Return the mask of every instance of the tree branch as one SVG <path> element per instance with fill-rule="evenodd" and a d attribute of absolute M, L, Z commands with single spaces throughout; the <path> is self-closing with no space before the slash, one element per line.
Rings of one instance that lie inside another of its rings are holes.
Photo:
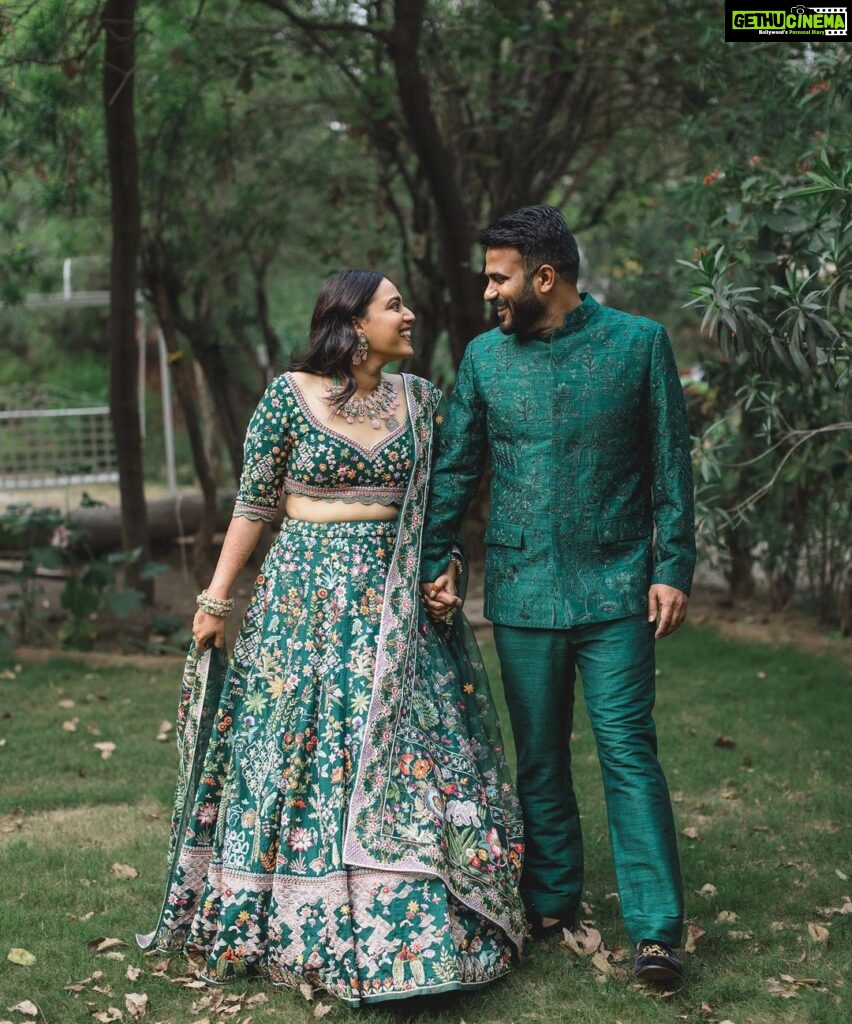
<path fill-rule="evenodd" d="M 258 3 L 284 14 L 296 27 L 309 34 L 314 35 L 318 32 L 334 31 L 355 34 L 364 34 L 379 39 L 386 40 L 387 33 L 369 22 L 361 23 L 350 21 L 337 21 L 307 18 L 296 13 L 290 4 L 282 0 L 254 0 Z"/>

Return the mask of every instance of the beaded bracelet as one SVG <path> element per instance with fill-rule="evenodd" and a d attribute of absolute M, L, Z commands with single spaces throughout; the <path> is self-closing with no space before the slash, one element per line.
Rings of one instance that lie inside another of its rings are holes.
<path fill-rule="evenodd" d="M 196 602 L 198 608 L 208 614 L 218 617 L 226 617 L 232 611 L 234 604 L 233 598 L 228 598 L 224 600 L 217 599 L 208 594 L 206 589 L 197 595 Z"/>

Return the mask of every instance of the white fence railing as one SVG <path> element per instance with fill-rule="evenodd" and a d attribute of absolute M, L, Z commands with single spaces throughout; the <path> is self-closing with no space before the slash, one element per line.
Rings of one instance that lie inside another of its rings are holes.
<path fill-rule="evenodd" d="M 106 405 L 79 408 L 0 410 L 0 489 L 20 489 L 41 488 L 88 483 L 112 483 L 118 481 L 118 467 L 109 409 Z"/>

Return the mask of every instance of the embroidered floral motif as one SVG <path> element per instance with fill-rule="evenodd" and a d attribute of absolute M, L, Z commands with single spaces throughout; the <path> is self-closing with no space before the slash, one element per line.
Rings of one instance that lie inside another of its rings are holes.
<path fill-rule="evenodd" d="M 298 494 L 319 500 L 331 500 L 356 503 L 402 504 L 412 464 L 413 444 L 408 419 L 368 450 L 319 421 L 313 414 L 292 374 L 286 372 L 270 383 L 250 422 L 246 439 L 244 465 L 234 515 L 270 521 L 274 518 L 282 492 Z"/>
<path fill-rule="evenodd" d="M 286 520 L 261 569 L 228 668 L 218 651 L 190 655 L 185 672 L 178 727 L 181 767 L 172 826 L 171 870 L 158 929 L 139 942 L 167 953 L 184 949 L 213 981 L 261 973 L 280 985 L 319 985 L 349 1003 L 475 986 L 504 974 L 522 940 L 524 921 L 518 890 L 523 850 L 519 808 L 511 786 L 493 708 L 478 651 L 461 615 L 446 642 L 428 620 L 418 595 L 416 566 L 431 454 L 432 422 L 438 395 L 426 381 L 405 377 L 417 456 L 399 521 L 320 524 Z"/>
<path fill-rule="evenodd" d="M 523 340 L 493 329 L 470 342 L 460 365 L 436 464 L 421 563 L 423 579 L 432 580 L 446 567 L 450 541 L 482 475 L 487 449 L 492 457 L 491 519 L 523 532 L 523 545 L 486 537 L 485 615 L 504 625 L 559 628 L 644 613 L 650 583 L 664 583 L 689 592 L 695 560 L 690 436 L 682 390 L 669 339 L 660 324 L 600 305 L 589 295 L 550 336 Z"/>

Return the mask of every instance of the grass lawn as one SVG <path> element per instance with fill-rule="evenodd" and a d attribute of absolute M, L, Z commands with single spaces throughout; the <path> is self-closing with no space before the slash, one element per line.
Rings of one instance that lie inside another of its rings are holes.
<path fill-rule="evenodd" d="M 65 660 L 29 666 L 0 683 L 0 1022 L 34 1020 L 11 1008 L 23 1000 L 33 1000 L 47 1024 L 76 1024 L 117 1006 L 130 1021 L 124 995 L 144 992 L 150 999 L 147 1022 L 310 1022 L 318 1002 L 330 1007 L 329 1021 L 537 1024 L 633 1024 L 686 1021 L 749 1024 L 834 1024 L 852 1020 L 852 915 L 823 912 L 852 898 L 850 682 L 848 669 L 827 655 L 727 641 L 713 630 L 688 627 L 659 645 L 658 714 L 661 754 L 674 797 L 679 828 L 698 838 L 680 837 L 689 922 L 706 931 L 687 963 L 687 985 L 664 999 L 633 985 L 628 977 L 608 977 L 558 944 L 533 945 L 513 975 L 480 994 L 356 1013 L 326 997 L 313 1003 L 257 983 L 224 990 L 246 996 L 242 1004 L 191 1007 L 211 997 L 151 973 L 156 963 L 133 946 L 133 933 L 153 928 L 162 894 L 169 809 L 176 759 L 173 743 L 156 740 L 161 721 L 173 716 L 181 667 L 91 669 Z M 575 772 L 585 828 L 588 916 L 611 950 L 628 945 L 618 914 L 599 775 L 588 723 L 581 707 L 575 725 Z M 115 937 L 131 944 L 112 957 L 96 956 L 86 944 L 98 937 Z M 23 947 L 37 958 L 31 967 L 6 961 L 12 947 Z M 95 970 L 103 975 L 76 994 L 63 986 L 90 977 Z M 112 872 L 113 864 L 133 866 L 139 877 L 123 879 Z M 93 744 L 116 744 L 107 760 Z M 128 968 L 142 969 L 135 981 L 127 977 Z M 496 678 L 493 649 L 485 650 Z"/>

